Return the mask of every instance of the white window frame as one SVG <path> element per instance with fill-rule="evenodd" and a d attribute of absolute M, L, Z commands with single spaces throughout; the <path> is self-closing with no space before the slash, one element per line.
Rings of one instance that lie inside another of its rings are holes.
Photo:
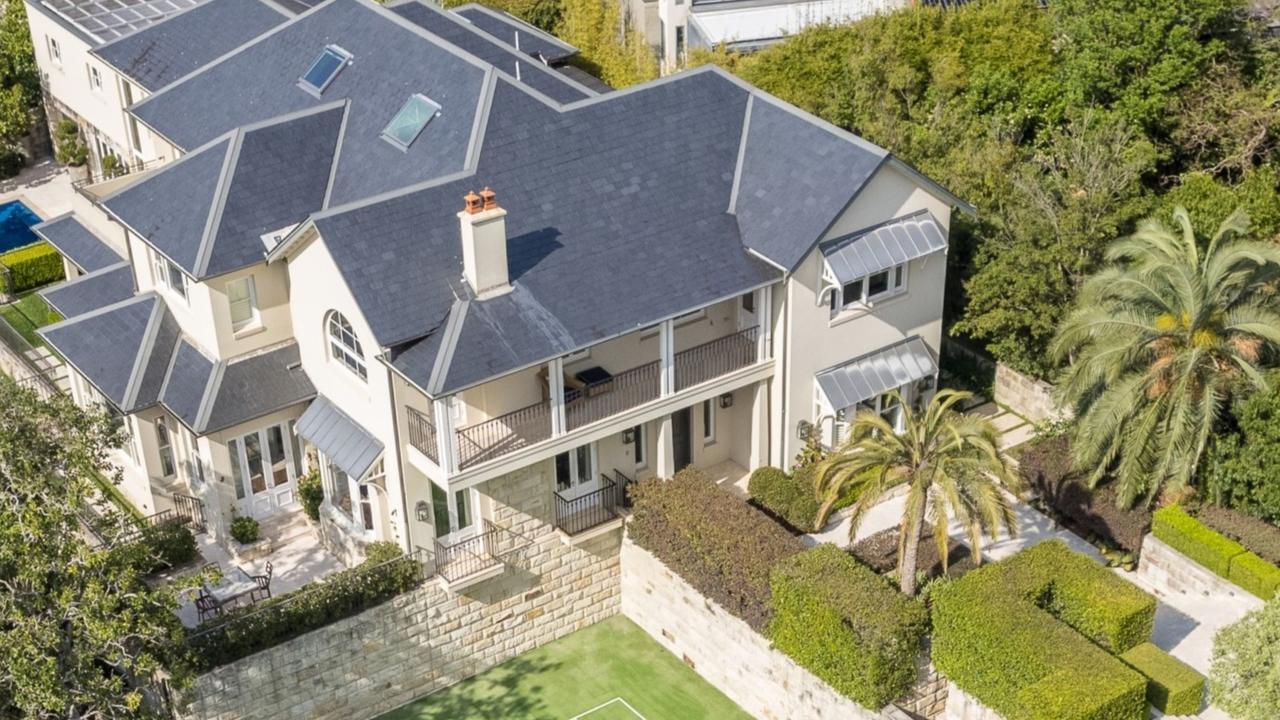
<path fill-rule="evenodd" d="M 161 477 L 167 479 L 175 477 L 177 473 L 177 457 L 171 432 L 164 417 L 157 417 L 154 423 L 157 443 L 157 451 L 160 462 Z"/>
<path fill-rule="evenodd" d="M 703 401 L 702 412 L 703 417 L 702 422 L 702 439 L 704 445 L 715 445 L 717 432 L 716 423 L 716 409 L 718 398 L 713 397 Z"/>
<path fill-rule="evenodd" d="M 593 442 L 572 448 L 553 457 L 553 477 L 557 493 L 566 492 L 573 496 L 576 488 L 590 488 L 586 491 L 594 490 L 599 473 L 599 460 L 597 444 Z M 561 455 L 567 455 L 569 462 L 569 486 L 561 489 L 556 459 Z M 584 478 L 578 454 L 584 448 L 586 449 L 588 466 Z"/>
<path fill-rule="evenodd" d="M 228 314 L 233 332 L 238 333 L 258 329 L 262 324 L 256 289 L 255 277 L 252 274 L 230 281 L 226 285 L 226 294 L 228 305 Z M 247 303 L 249 310 L 247 317 L 237 321 L 235 317 L 235 308 L 238 303 Z M 241 300 L 233 300 L 231 288 L 242 283 L 245 287 L 245 297 Z"/>
<path fill-rule="evenodd" d="M 90 88 L 96 93 L 100 93 L 104 92 L 104 84 L 101 72 L 97 67 L 90 63 L 86 63 Z"/>
<path fill-rule="evenodd" d="M 60 44 L 56 38 L 52 36 L 46 36 L 47 42 L 47 48 L 50 59 L 54 66 L 60 68 L 62 67 L 62 56 Z"/>
<path fill-rule="evenodd" d="M 189 303 L 189 283 L 186 273 L 174 263 L 162 254 L 153 249 L 153 281 L 156 286 L 167 288 L 183 300 Z M 180 286 L 175 286 L 173 279 L 175 273 L 181 280 Z"/>
<path fill-rule="evenodd" d="M 476 534 L 481 524 L 478 491 L 475 487 L 455 490 L 451 493 L 441 488 L 436 483 L 431 483 L 432 525 L 437 541 L 446 545 L 452 544 L 468 538 Z M 436 490 L 445 496 L 445 512 L 449 525 L 446 532 L 441 533 L 437 522 L 438 518 L 439 501 L 436 495 Z M 459 498 L 462 498 L 469 514 L 467 526 L 460 526 L 457 509 L 459 504 Z"/>
<path fill-rule="evenodd" d="M 362 346 L 352 324 L 343 314 L 336 310 L 330 310 L 325 316 L 325 326 L 324 331 L 329 348 L 328 357 L 344 366 L 352 375 L 367 383 L 368 372 Z M 345 341 L 349 335 L 350 345 Z"/>
<path fill-rule="evenodd" d="M 876 303 L 892 298 L 907 292 L 909 285 L 909 262 L 904 262 L 866 276 L 859 277 L 848 283 L 842 284 L 836 283 L 830 290 L 833 315 L 849 309 L 874 307 Z M 882 274 L 887 274 L 887 290 L 873 294 L 869 292 L 870 278 Z M 851 294 L 845 290 L 856 286 L 857 290 Z M 831 282 L 825 278 L 823 282 Z"/>

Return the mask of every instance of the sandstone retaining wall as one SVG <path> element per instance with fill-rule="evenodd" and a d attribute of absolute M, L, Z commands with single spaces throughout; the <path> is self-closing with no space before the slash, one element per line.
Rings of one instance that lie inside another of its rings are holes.
<path fill-rule="evenodd" d="M 997 363 L 994 384 L 994 400 L 1034 423 L 1040 423 L 1065 417 L 1069 414 L 1057 404 L 1052 397 L 1053 386 L 1048 383 L 1022 374 L 1002 363 Z"/>

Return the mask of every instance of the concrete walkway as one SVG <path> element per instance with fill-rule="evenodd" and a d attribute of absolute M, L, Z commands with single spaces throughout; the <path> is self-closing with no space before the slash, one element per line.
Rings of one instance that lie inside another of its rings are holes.
<path fill-rule="evenodd" d="M 21 200 L 43 220 L 47 220 L 51 218 L 71 211 L 74 192 L 70 175 L 66 169 L 57 164 L 53 158 L 46 158 L 25 169 L 16 177 L 0 182 L 0 203 L 16 200 Z"/>

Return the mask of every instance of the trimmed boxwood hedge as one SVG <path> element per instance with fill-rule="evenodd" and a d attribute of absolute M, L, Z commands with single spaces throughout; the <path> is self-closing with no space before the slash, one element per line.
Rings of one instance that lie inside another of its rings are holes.
<path fill-rule="evenodd" d="M 1212 505 L 1205 505 L 1195 509 L 1195 517 L 1204 524 L 1225 536 L 1240 543 L 1247 549 L 1272 564 L 1280 564 L 1280 528 L 1268 522 L 1231 509 Z"/>
<path fill-rule="evenodd" d="M 748 493 L 752 500 L 800 533 L 813 532 L 819 508 L 813 489 L 811 471 L 807 469 L 800 469 L 790 475 L 776 467 L 764 466 L 753 472 L 748 483 Z"/>
<path fill-rule="evenodd" d="M 824 544 L 779 562 L 771 576 L 774 616 L 765 633 L 777 648 L 840 692 L 868 708 L 877 709 L 908 691 L 916 678 L 916 661 L 929 625 L 928 614 L 923 605 L 902 595 L 876 573 L 833 545 Z"/>
<path fill-rule="evenodd" d="M 627 530 L 636 544 L 650 552 L 699 591 L 759 631 L 763 630 L 771 616 L 770 598 L 770 571 L 777 562 L 805 550 L 804 545 L 773 520 L 716 484 L 700 471 L 690 468 L 680 472 L 671 480 L 653 478 L 636 483 L 631 490 L 633 513 Z"/>
<path fill-rule="evenodd" d="M 267 600 L 232 610 L 192 631 L 186 639 L 195 670 L 202 672 L 237 660 L 368 609 L 418 586 L 423 578 L 423 567 L 416 557 L 400 554 L 399 549 L 388 543 L 380 543 L 381 547 L 360 565 L 331 575 L 292 592 L 274 596 Z"/>
<path fill-rule="evenodd" d="M 1134 647 L 1120 656 L 1124 662 L 1147 678 L 1146 698 L 1149 703 L 1165 714 L 1174 716 L 1193 715 L 1199 711 L 1204 693 L 1206 679 L 1195 670 L 1151 643 L 1147 642 Z"/>
<path fill-rule="evenodd" d="M 1177 505 L 1171 505 L 1156 511 L 1153 526 L 1153 534 L 1179 552 L 1218 575 L 1265 600 L 1275 597 L 1280 589 L 1280 569 L 1248 550 L 1242 545 L 1222 535 L 1201 522 Z"/>
<path fill-rule="evenodd" d="M 973 570 L 960 579 L 941 587 L 933 595 L 933 660 L 937 668 L 960 687 L 1010 720 L 1146 720 L 1146 679 L 1104 649 L 1123 652 L 1149 639 L 1154 619 L 1156 600 L 1086 557 L 1070 551 L 1063 543 L 1044 542 L 1005 560 Z"/>
<path fill-rule="evenodd" d="M 42 241 L 0 254 L 0 265 L 9 268 L 7 272 L 0 268 L 0 290 L 13 294 L 44 286 L 62 279 L 64 275 L 64 266 L 61 256 L 55 248 L 46 242 Z"/>

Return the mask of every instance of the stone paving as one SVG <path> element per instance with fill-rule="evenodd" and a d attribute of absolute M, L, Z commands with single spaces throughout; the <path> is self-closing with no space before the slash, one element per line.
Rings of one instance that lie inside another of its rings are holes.
<path fill-rule="evenodd" d="M 16 200 L 20 200 L 44 220 L 72 211 L 73 194 L 72 179 L 67 170 L 59 165 L 51 158 L 46 158 L 25 169 L 16 177 L 0 182 L 0 203 Z"/>

